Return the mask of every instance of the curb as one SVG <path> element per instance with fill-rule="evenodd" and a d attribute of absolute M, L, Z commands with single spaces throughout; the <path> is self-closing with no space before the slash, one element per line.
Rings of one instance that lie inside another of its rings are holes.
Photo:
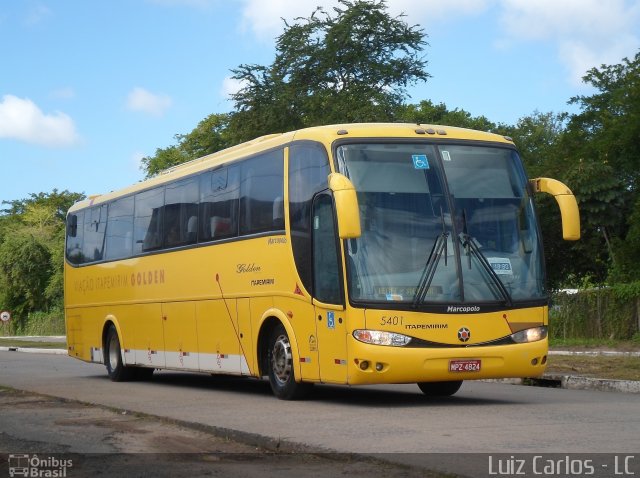
<path fill-rule="evenodd" d="M 66 335 L 51 336 L 37 335 L 33 335 L 31 336 L 1 336 L 0 338 L 4 339 L 23 340 L 27 340 L 40 339 L 48 341 L 62 340 L 66 340 Z"/>
<path fill-rule="evenodd" d="M 515 385 L 566 389 L 577 390 L 585 390 L 626 393 L 640 393 L 640 381 L 605 379 L 587 377 L 575 375 L 549 374 L 545 374 L 541 377 L 533 378 L 514 378 L 481 380 L 485 382 L 499 383 Z"/>
<path fill-rule="evenodd" d="M 552 374 L 546 374 L 540 379 L 528 379 L 536 386 L 554 386 L 555 382 L 559 388 L 578 390 L 592 390 L 612 392 L 633 393 L 640 393 L 640 381 L 619 380 L 609 379 L 603 379 L 579 376 L 572 375 Z M 535 381 L 541 381 L 547 383 L 536 384 Z"/>
<path fill-rule="evenodd" d="M 23 352 L 27 353 L 44 354 L 68 355 L 67 349 L 60 349 L 52 348 L 48 349 L 42 348 L 31 348 L 11 346 L 11 347 L 4 346 L 0 346 L 0 351 Z"/>

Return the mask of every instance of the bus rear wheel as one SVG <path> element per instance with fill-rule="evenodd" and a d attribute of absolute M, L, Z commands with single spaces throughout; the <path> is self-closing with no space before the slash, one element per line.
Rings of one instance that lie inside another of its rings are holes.
<path fill-rule="evenodd" d="M 421 391 L 427 396 L 436 397 L 440 397 L 451 396 L 455 394 L 460 388 L 462 384 L 462 380 L 458 381 L 452 381 L 430 382 L 420 382 L 417 384 Z"/>
<path fill-rule="evenodd" d="M 115 382 L 119 382 L 132 380 L 135 376 L 135 369 L 125 366 L 122 360 L 120 341 L 115 326 L 110 325 L 106 335 L 105 348 L 105 354 L 104 358 L 107 371 L 110 379 Z"/>
<path fill-rule="evenodd" d="M 290 341 L 286 331 L 283 325 L 279 324 L 272 332 L 269 340 L 267 352 L 268 375 L 270 384 L 272 391 L 277 398 L 285 400 L 294 400 L 302 398 L 309 392 L 313 384 L 300 382 L 296 382 Z"/>

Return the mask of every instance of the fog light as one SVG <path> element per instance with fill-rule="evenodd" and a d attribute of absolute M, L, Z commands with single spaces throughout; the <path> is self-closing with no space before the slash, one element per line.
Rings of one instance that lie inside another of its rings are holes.
<path fill-rule="evenodd" d="M 536 366 L 538 363 L 538 358 L 535 358 L 531 360 L 531 364 L 534 366 Z"/>
<path fill-rule="evenodd" d="M 365 360 L 364 359 L 361 363 L 360 361 L 360 366 L 361 370 L 366 370 L 369 366 L 369 362 Z"/>
<path fill-rule="evenodd" d="M 376 370 L 379 372 L 383 370 L 383 364 L 381 363 L 376 363 Z"/>

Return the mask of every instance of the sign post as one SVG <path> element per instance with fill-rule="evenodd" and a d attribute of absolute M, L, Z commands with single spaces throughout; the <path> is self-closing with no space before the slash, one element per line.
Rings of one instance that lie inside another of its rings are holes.
<path fill-rule="evenodd" d="M 11 314 L 12 313 L 7 310 L 3 310 L 0 314 L 0 322 L 2 323 L 2 327 L 3 331 L 2 330 L 2 335 L 4 335 L 6 328 L 11 320 Z"/>

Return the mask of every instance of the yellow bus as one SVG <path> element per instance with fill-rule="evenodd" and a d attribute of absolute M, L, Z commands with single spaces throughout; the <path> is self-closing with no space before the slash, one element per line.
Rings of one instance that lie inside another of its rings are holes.
<path fill-rule="evenodd" d="M 444 126 L 400 124 L 347 124 L 317 127 L 263 137 L 184 164 L 120 191 L 91 197 L 72 206 L 66 219 L 65 312 L 69 356 L 90 362 L 104 363 L 112 381 L 149 378 L 156 368 L 268 378 L 274 394 L 281 399 L 301 398 L 314 383 L 350 384 L 417 383 L 424 394 L 444 396 L 457 392 L 463 380 L 541 376 L 547 361 L 548 296 L 545 288 L 542 244 L 532 198 L 534 191 L 554 194 L 561 211 L 564 239 L 577 240 L 581 231 L 575 197 L 565 185 L 547 177 L 528 181 L 512 140 L 504 136 Z"/>

